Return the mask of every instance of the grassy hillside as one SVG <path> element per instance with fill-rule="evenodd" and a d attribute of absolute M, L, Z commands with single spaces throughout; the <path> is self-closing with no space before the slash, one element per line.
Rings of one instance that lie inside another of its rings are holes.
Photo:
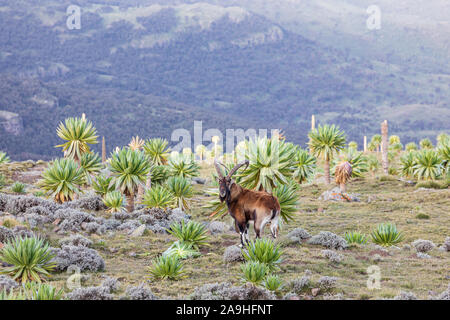
<path fill-rule="evenodd" d="M 66 9 L 70 1 L 41 0 L 4 3 L 0 6 L 0 60 L 1 80 L 0 110 L 18 113 L 23 119 L 23 131 L 16 136 L 0 128 L 3 138 L 0 144 L 14 159 L 48 158 L 56 155 L 54 133 L 57 123 L 69 115 L 80 115 L 83 111 L 95 122 L 100 134 L 107 136 L 109 147 L 123 144 L 136 134 L 145 137 L 157 135 L 169 138 L 173 130 L 181 127 L 192 130 L 194 120 L 205 120 L 204 127 L 224 128 L 282 128 L 288 139 L 301 144 L 305 144 L 311 115 L 315 114 L 319 122 L 331 122 L 339 125 L 348 133 L 349 139 L 362 143 L 362 136 L 378 133 L 380 121 L 389 118 L 393 134 L 400 135 L 403 141 L 435 137 L 439 132 L 448 130 L 449 117 L 450 79 L 447 75 L 420 68 L 414 63 L 398 64 L 396 59 L 375 60 L 374 56 L 348 54 L 332 41 L 313 41 L 284 27 L 285 18 L 267 18 L 249 6 L 225 7 L 217 4 L 146 1 L 126 6 L 124 1 L 78 1 L 83 13 L 81 30 L 69 30 L 66 26 Z M 430 107 L 432 116 L 417 119 L 408 112 L 410 104 Z M 45 142 L 35 142 L 37 132 Z"/>
<path fill-rule="evenodd" d="M 435 248 L 429 252 L 430 259 L 419 259 L 410 243 L 418 239 L 430 240 L 440 247 L 449 233 L 450 217 L 448 213 L 450 190 L 419 189 L 395 178 L 382 179 L 377 175 L 354 180 L 349 184 L 348 192 L 359 195 L 361 202 L 336 202 L 317 200 L 321 193 L 329 188 L 317 181 L 301 186 L 299 191 L 300 201 L 294 221 L 288 225 L 284 224 L 277 241 L 283 248 L 283 260 L 279 274 L 285 285 L 281 290 L 280 297 L 292 290 L 291 281 L 298 280 L 305 274 L 305 270 L 311 270 L 311 286 L 298 293 L 298 299 L 323 299 L 327 298 L 362 299 L 391 299 L 402 291 L 411 292 L 421 299 L 428 299 L 430 292 L 439 293 L 446 290 L 449 277 L 449 252 Z M 99 285 L 107 275 L 119 279 L 122 287 L 114 294 L 115 299 L 124 294 L 127 287 L 145 282 L 155 295 L 161 298 L 183 298 L 192 293 L 196 288 L 209 283 L 228 281 L 235 285 L 239 285 L 240 262 L 226 263 L 223 259 L 225 248 L 239 243 L 239 235 L 227 228 L 222 232 L 207 236 L 210 246 L 201 247 L 201 257 L 189 260 L 184 264 L 186 278 L 176 281 L 149 280 L 148 268 L 152 260 L 166 250 L 174 237 L 167 234 L 148 232 L 139 237 L 132 237 L 124 230 L 99 236 L 82 231 L 75 233 L 85 236 L 93 242 L 92 246 L 105 261 L 105 272 L 83 272 L 83 287 Z M 381 222 L 395 223 L 404 236 L 404 240 L 395 247 L 383 248 L 375 246 L 370 240 L 367 244 L 353 246 L 346 250 L 335 252 L 343 256 L 341 263 L 333 263 L 322 255 L 324 247 L 290 240 L 287 234 L 295 228 L 303 228 L 313 236 L 322 231 L 329 231 L 341 236 L 349 231 L 358 230 L 367 235 Z M 211 221 L 208 217 L 211 212 L 203 207 L 212 198 L 206 196 L 206 191 L 212 187 L 210 179 L 213 167 L 202 164 L 201 177 L 208 179 L 207 185 L 194 185 L 194 195 L 191 215 L 194 220 L 207 223 Z M 36 189 L 29 174 L 42 171 L 43 165 L 8 164 L 7 176 L 27 184 L 27 190 L 30 194 Z M 52 224 L 37 229 L 48 237 L 52 246 L 58 246 L 59 240 L 68 236 L 69 232 L 56 232 Z M 318 279 L 323 276 L 338 277 L 335 288 L 313 294 Z M 370 266 L 379 266 L 381 274 L 380 289 L 371 290 L 367 286 Z M 69 275 L 65 272 L 53 274 L 49 283 L 70 293 L 66 283 Z M 108 218 L 112 215 L 102 210 L 91 213 L 98 217 Z M 231 228 L 232 220 L 228 215 L 223 221 Z M 10 219 L 15 217 L 6 214 L 2 219 Z M 253 226 L 249 236 L 254 237 Z M 9 192 L 8 186 L 1 191 Z"/>

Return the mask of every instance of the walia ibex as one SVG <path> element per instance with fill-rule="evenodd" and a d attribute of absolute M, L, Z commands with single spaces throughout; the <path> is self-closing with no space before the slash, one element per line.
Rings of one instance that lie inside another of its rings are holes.
<path fill-rule="evenodd" d="M 278 221 L 280 214 L 280 205 L 277 198 L 265 191 L 257 191 L 246 189 L 237 184 L 232 178 L 239 168 L 246 164 L 245 170 L 249 164 L 248 160 L 238 164 L 229 172 L 225 177 L 216 159 L 214 163 L 218 174 L 219 190 L 219 195 L 221 202 L 225 201 L 227 205 L 229 214 L 234 218 L 236 230 L 240 234 L 241 244 L 244 247 L 244 238 L 248 245 L 249 240 L 248 233 L 249 225 L 249 221 L 254 221 L 254 227 L 257 239 L 261 237 L 265 225 L 270 222 L 270 227 L 273 238 L 276 238 L 278 233 Z"/>

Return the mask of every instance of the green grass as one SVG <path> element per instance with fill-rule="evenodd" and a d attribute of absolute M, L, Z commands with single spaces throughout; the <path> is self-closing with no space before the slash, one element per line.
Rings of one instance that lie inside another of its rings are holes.
<path fill-rule="evenodd" d="M 416 215 L 416 218 L 419 219 L 430 219 L 430 216 L 428 214 L 420 213 Z"/>
<path fill-rule="evenodd" d="M 418 182 L 416 185 L 417 188 L 440 189 L 444 189 L 448 188 L 448 183 L 445 181 L 436 181 L 431 180 L 427 181 Z"/>
<path fill-rule="evenodd" d="M 326 202 L 318 200 L 319 195 L 328 188 L 320 183 L 303 185 L 299 191 L 300 200 L 294 221 L 280 230 L 280 239 L 295 228 L 301 227 L 313 235 L 327 230 L 344 237 L 345 233 L 357 230 L 368 236 L 379 223 L 393 223 L 404 233 L 404 239 L 399 245 L 410 243 L 417 239 L 431 240 L 438 245 L 442 244 L 449 232 L 450 218 L 447 211 L 450 204 L 450 189 L 418 190 L 412 186 L 393 179 L 382 181 L 369 176 L 364 179 L 356 179 L 349 183 L 347 192 L 360 194 L 361 202 L 345 203 Z M 408 289 L 422 299 L 428 299 L 428 291 L 441 292 L 447 288 L 448 282 L 445 278 L 450 260 L 448 253 L 437 250 L 432 251 L 432 260 L 416 258 L 412 251 L 388 249 L 392 253 L 376 264 L 381 268 L 381 290 L 371 290 L 367 288 L 367 268 L 374 263 L 371 258 L 380 252 L 370 242 L 363 246 L 357 245 L 340 252 L 344 256 L 340 265 L 332 265 L 320 255 L 323 248 L 305 243 L 293 243 L 283 247 L 283 261 L 279 264 L 280 274 L 285 284 L 302 277 L 307 269 L 312 273 L 311 280 L 313 284 L 322 276 L 334 276 L 339 278 L 336 290 L 348 299 L 376 299 L 396 295 L 413 283 L 414 289 Z M 156 234 L 152 232 L 137 238 L 129 238 L 126 233 L 118 233 L 106 238 L 93 235 L 94 247 L 105 260 L 106 270 L 101 273 L 85 273 L 90 277 L 82 286 L 99 285 L 105 275 L 121 278 L 122 287 L 118 294 L 123 294 L 127 286 L 138 284 L 149 276 L 148 270 L 152 260 L 167 250 L 175 239 L 171 234 Z M 193 292 L 194 288 L 207 283 L 227 281 L 240 286 L 241 263 L 225 263 L 222 256 L 227 246 L 239 244 L 239 236 L 234 230 L 208 237 L 208 245 L 200 248 L 201 256 L 183 261 L 183 278 L 178 281 L 168 281 L 153 280 L 147 285 L 159 297 L 182 298 Z M 211 211 L 202 207 L 210 198 L 204 193 L 212 185 L 193 185 L 194 195 L 190 214 L 195 221 L 208 222 Z M 66 273 L 55 273 L 49 280 L 49 284 L 57 288 L 64 288 L 67 278 Z M 202 165 L 200 169 L 200 177 L 210 177 L 213 167 Z M 51 244 L 64 236 L 46 229 Z M 227 215 L 222 221 L 231 225 L 232 219 Z M 287 293 L 288 286 L 282 286 L 279 291 L 283 294 Z M 107 212 L 95 212 L 99 216 L 108 217 Z M 427 215 L 429 219 L 415 218 L 420 214 Z M 253 227 L 250 227 L 250 238 L 254 237 Z M 367 203 L 369 195 L 376 199 Z M 270 233 L 265 229 L 265 234 L 268 238 Z M 316 299 L 321 299 L 320 293 Z"/>

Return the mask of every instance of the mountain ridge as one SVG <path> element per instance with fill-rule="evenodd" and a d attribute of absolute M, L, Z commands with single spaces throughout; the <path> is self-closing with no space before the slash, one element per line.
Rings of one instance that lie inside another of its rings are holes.
<path fill-rule="evenodd" d="M 381 121 L 388 117 L 392 129 L 405 140 L 415 140 L 434 135 L 449 128 L 450 114 L 449 98 L 450 78 L 444 73 L 422 72 L 400 65 L 358 57 L 313 41 L 287 30 L 280 24 L 244 8 L 239 9 L 203 3 L 187 4 L 182 1 L 172 1 L 163 6 L 156 1 L 136 1 L 148 5 L 143 7 L 104 5 L 99 1 L 79 1 L 82 11 L 81 30 L 68 30 L 65 26 L 67 1 L 40 0 L 36 3 L 24 0 L 0 10 L 0 27 L 5 31 L 0 37 L 0 78 L 4 84 L 0 93 L 0 110 L 18 113 L 24 120 L 24 136 L 13 136 L 3 131 L 0 147 L 17 159 L 25 159 L 27 154 L 48 159 L 60 154 L 52 147 L 58 143 L 55 132 L 57 123 L 68 116 L 78 116 L 84 111 L 111 144 L 110 148 L 125 144 L 136 134 L 142 137 L 158 135 L 170 139 L 171 132 L 181 126 L 191 131 L 195 120 L 203 120 L 206 128 L 218 128 L 224 133 L 226 128 L 282 128 L 288 139 L 301 144 L 306 142 L 312 113 L 320 122 L 336 123 L 346 131 L 349 139 L 362 143 L 362 136 L 377 133 Z M 394 110 L 422 110 L 427 106 L 440 111 L 440 117 L 421 118 L 417 114 L 405 119 L 405 113 Z M 49 143 L 37 143 L 36 132 Z M 422 109 L 407 107 L 411 105 L 422 105 Z M 33 118 L 38 111 L 45 114 Z M 231 9 L 233 20 L 227 17 Z"/>

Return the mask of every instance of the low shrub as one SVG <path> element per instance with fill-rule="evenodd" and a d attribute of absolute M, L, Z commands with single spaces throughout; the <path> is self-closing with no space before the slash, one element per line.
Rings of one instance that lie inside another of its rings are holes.
<path fill-rule="evenodd" d="M 106 287 L 100 286 L 96 287 L 88 287 L 78 288 L 67 294 L 66 297 L 69 300 L 113 300 L 113 296 L 110 292 L 110 289 Z"/>
<path fill-rule="evenodd" d="M 81 246 L 67 245 L 63 245 L 61 249 L 54 249 L 56 256 L 54 260 L 57 270 L 62 271 L 66 270 L 69 266 L 74 265 L 78 267 L 82 271 L 88 270 L 91 271 L 100 271 L 104 270 L 105 264 L 103 259 L 96 250 Z"/>
<path fill-rule="evenodd" d="M 2 275 L 0 275 L 0 292 L 5 291 L 9 292 L 10 290 L 18 287 L 18 283 L 8 276 Z"/>
<path fill-rule="evenodd" d="M 126 297 L 130 300 L 157 300 L 158 298 L 153 294 L 151 290 L 144 285 L 144 283 L 142 283 L 137 286 L 131 286 L 127 287 L 126 292 Z"/>
<path fill-rule="evenodd" d="M 429 251 L 435 248 L 436 247 L 434 243 L 432 241 L 419 239 L 417 240 L 415 240 L 412 244 L 418 252 L 420 252 L 424 253 Z"/>
<path fill-rule="evenodd" d="M 308 270 L 306 270 L 304 276 L 298 279 L 291 280 L 288 286 L 295 294 L 301 294 L 301 293 L 309 288 L 311 284 L 311 272 Z"/>
<path fill-rule="evenodd" d="M 228 263 L 235 262 L 244 261 L 244 257 L 243 256 L 242 251 L 238 246 L 234 245 L 226 248 L 224 252 L 223 257 L 224 262 Z"/>
<path fill-rule="evenodd" d="M 332 262 L 335 263 L 339 263 L 341 262 L 343 258 L 342 255 L 339 254 L 331 250 L 322 250 L 322 252 L 321 252 L 324 257 L 328 259 Z"/>
<path fill-rule="evenodd" d="M 195 288 L 193 293 L 186 298 L 194 300 L 271 300 L 276 298 L 274 294 L 264 288 L 258 287 L 252 285 L 248 286 L 232 286 L 232 284 L 228 282 L 224 282 L 220 283 L 212 283 L 206 284 L 200 287 Z"/>
<path fill-rule="evenodd" d="M 401 291 L 398 295 L 393 298 L 393 300 L 418 300 L 416 296 L 411 292 L 407 292 Z"/>
<path fill-rule="evenodd" d="M 308 243 L 311 244 L 317 245 L 321 245 L 330 249 L 334 249 L 341 250 L 345 249 L 349 246 L 348 245 L 345 239 L 331 232 L 327 231 L 321 231 L 319 234 L 312 237 L 308 240 Z"/>
<path fill-rule="evenodd" d="M 330 290 L 336 287 L 336 285 L 338 278 L 334 277 L 324 276 L 318 279 L 318 285 L 321 289 L 326 290 Z"/>

